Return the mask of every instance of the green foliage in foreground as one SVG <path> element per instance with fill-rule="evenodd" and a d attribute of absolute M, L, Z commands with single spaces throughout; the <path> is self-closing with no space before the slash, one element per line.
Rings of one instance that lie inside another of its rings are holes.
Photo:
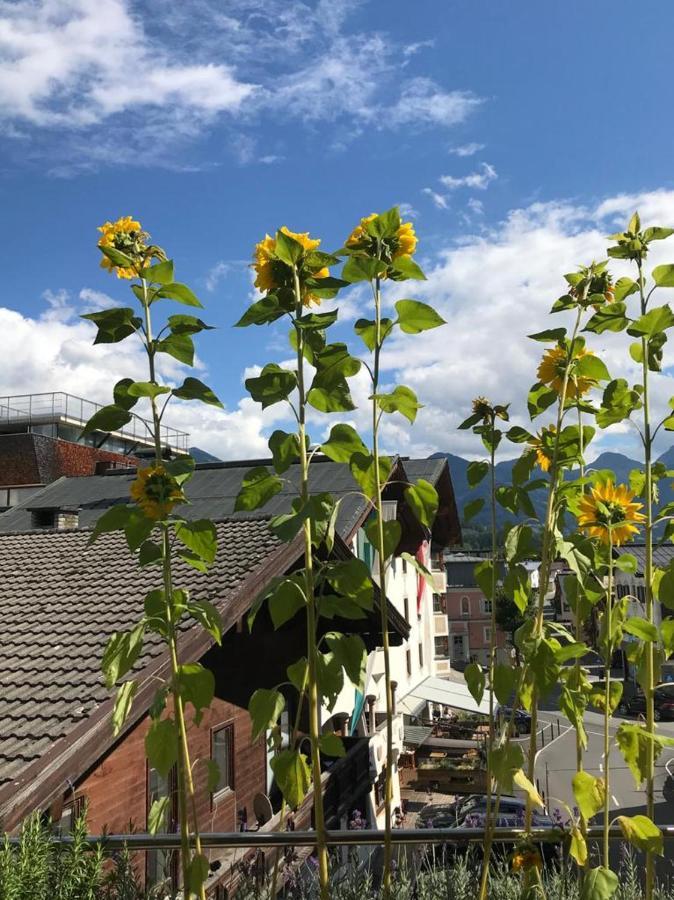
<path fill-rule="evenodd" d="M 34 816 L 25 823 L 19 846 L 10 846 L 6 838 L 0 850 L 0 900 L 164 900 L 177 900 L 165 889 L 143 890 L 127 852 L 117 853 L 107 865 L 101 850 L 90 850 L 85 843 L 86 824 L 83 818 L 76 824 L 71 845 L 54 842 L 52 831 Z M 410 850 L 394 864 L 393 884 L 396 900 L 474 900 L 480 884 L 481 859 L 479 853 L 443 857 L 439 847 L 433 861 L 420 849 Z M 357 851 L 350 850 L 344 864 L 339 863 L 340 851 L 334 852 L 330 889 L 331 900 L 381 900 L 381 889 L 377 883 L 376 866 L 371 869 L 357 859 Z M 282 889 L 278 896 L 293 900 L 316 900 L 319 893 L 318 879 L 313 861 L 299 862 L 292 853 L 282 865 Z M 547 900 L 583 900 L 576 866 L 552 863 L 542 872 Z M 262 879 L 254 863 L 242 861 L 233 866 L 240 878 L 239 886 L 233 896 L 237 900 L 272 900 L 271 879 Z M 644 900 L 640 880 L 641 861 L 624 844 L 619 869 L 619 886 L 614 896 L 618 900 Z M 522 895 L 522 876 L 510 871 L 508 862 L 496 857 L 491 871 L 489 896 L 501 900 L 518 900 Z M 656 886 L 655 900 L 674 900 L 674 885 Z"/>

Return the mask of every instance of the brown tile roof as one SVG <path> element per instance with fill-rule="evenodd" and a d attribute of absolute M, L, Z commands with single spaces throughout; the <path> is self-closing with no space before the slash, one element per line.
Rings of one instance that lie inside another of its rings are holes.
<path fill-rule="evenodd" d="M 109 695 L 101 677 L 100 660 L 107 639 L 113 631 L 127 628 L 140 619 L 144 594 L 159 584 L 159 573 L 155 567 L 140 569 L 117 534 L 104 535 L 90 548 L 88 531 L 0 533 L 0 786 L 14 779 L 27 766 L 87 718 Z M 178 562 L 176 584 L 189 589 L 194 597 L 223 602 L 281 545 L 270 532 L 265 518 L 218 522 L 218 553 L 213 568 L 205 576 Z M 162 647 L 155 635 L 149 635 L 138 668 L 143 668 L 161 655 Z M 184 631 L 189 628 L 190 620 L 184 620 Z"/>

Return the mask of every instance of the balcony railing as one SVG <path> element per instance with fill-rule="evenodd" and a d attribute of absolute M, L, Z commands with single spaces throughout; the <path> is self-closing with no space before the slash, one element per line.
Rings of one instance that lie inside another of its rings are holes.
<path fill-rule="evenodd" d="M 6 425 L 26 426 L 50 424 L 66 424 L 81 428 L 103 405 L 63 392 L 47 392 L 43 393 L 0 397 L 0 428 Z M 153 442 L 150 423 L 141 417 L 132 413 L 131 421 L 112 433 L 130 442 L 151 445 Z M 186 452 L 189 444 L 189 434 L 162 424 L 161 429 L 162 444 L 175 450 Z"/>
<path fill-rule="evenodd" d="M 302 847 L 315 848 L 317 834 L 313 831 L 268 832 L 264 831 L 247 831 L 232 833 L 201 833 L 200 838 L 203 849 L 268 849 L 282 847 Z M 92 847 L 100 846 L 105 854 L 128 848 L 130 852 L 163 849 L 181 850 L 180 834 L 163 834 L 131 833 L 91 835 L 86 837 L 86 843 Z M 392 844 L 399 845 L 449 844 L 462 845 L 484 842 L 485 833 L 483 828 L 462 828 L 394 829 L 391 836 Z M 367 829 L 363 830 L 326 831 L 326 843 L 331 846 L 375 846 L 384 844 L 383 830 Z M 529 833 L 534 842 L 555 843 L 569 836 L 562 827 L 548 828 L 533 827 Z M 528 833 L 523 828 L 495 828 L 494 842 L 517 843 Z M 590 826 L 587 830 L 588 840 L 601 840 L 603 836 L 602 826 Z M 625 842 L 625 836 L 620 827 L 614 826 L 609 829 L 609 840 Z M 659 826 L 665 840 L 674 840 L 674 825 Z M 76 839 L 69 835 L 54 835 L 54 842 L 69 845 Z M 20 837 L 8 837 L 9 845 L 19 845 Z"/>

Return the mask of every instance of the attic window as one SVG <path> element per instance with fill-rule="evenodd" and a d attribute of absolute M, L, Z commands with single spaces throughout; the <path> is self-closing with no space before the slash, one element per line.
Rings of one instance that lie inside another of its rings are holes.
<path fill-rule="evenodd" d="M 56 511 L 52 509 L 34 509 L 31 513 L 31 524 L 33 528 L 53 528 L 55 525 Z"/>

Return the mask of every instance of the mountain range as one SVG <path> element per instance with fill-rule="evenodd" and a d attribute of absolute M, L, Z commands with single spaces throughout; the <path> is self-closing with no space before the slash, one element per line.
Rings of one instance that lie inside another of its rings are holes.
<path fill-rule="evenodd" d="M 463 508 L 469 501 L 481 498 L 485 499 L 485 504 L 480 512 L 470 522 L 471 526 L 483 527 L 489 525 L 489 479 L 485 478 L 479 485 L 471 489 L 467 480 L 467 470 L 470 461 L 449 452 L 432 453 L 432 458 L 446 458 L 450 469 L 459 515 L 463 521 Z M 609 469 L 615 473 L 617 483 L 628 483 L 629 473 L 635 469 L 643 469 L 643 464 L 621 453 L 607 451 L 599 455 L 587 468 L 594 469 Z M 512 467 L 516 460 L 505 460 L 496 464 L 496 485 L 510 484 Z M 663 479 L 660 485 L 660 506 L 674 500 L 671 479 Z M 546 500 L 546 492 L 543 488 L 530 493 L 535 508 L 540 517 L 543 512 Z M 674 469 L 674 446 L 663 453 L 657 461 L 665 464 L 668 469 Z M 499 524 L 506 520 L 512 521 L 513 515 L 498 506 L 497 519 Z M 531 478 L 540 477 L 541 471 L 535 469 Z"/>

